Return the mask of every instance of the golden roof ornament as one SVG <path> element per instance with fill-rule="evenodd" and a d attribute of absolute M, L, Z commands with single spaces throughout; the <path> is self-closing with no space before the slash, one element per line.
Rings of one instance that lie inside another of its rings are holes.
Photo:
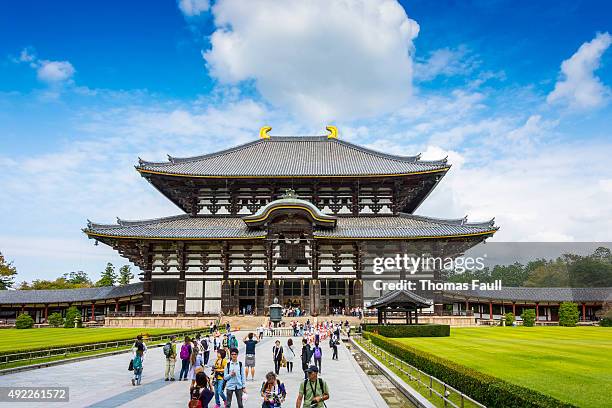
<path fill-rule="evenodd" d="M 272 130 L 272 127 L 268 126 L 265 126 L 260 129 L 259 134 L 260 139 L 270 139 L 270 135 L 267 133 Z"/>
<path fill-rule="evenodd" d="M 327 136 L 329 140 L 330 139 L 337 139 L 338 137 L 338 130 L 336 126 L 334 126 L 328 125 L 327 127 L 326 125 L 326 130 L 330 132 Z"/>

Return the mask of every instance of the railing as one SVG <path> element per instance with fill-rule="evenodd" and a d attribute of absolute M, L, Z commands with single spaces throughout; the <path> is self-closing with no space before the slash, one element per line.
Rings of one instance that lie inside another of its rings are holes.
<path fill-rule="evenodd" d="M 359 333 L 352 337 L 358 340 L 358 344 L 370 353 L 377 357 L 383 364 L 401 373 L 411 381 L 417 382 L 420 386 L 425 388 L 430 400 L 439 398 L 445 407 L 449 406 L 457 408 L 463 408 L 467 406 L 473 406 L 481 408 L 486 408 L 486 406 L 478 402 L 451 386 L 405 362 L 394 355 L 373 344 L 371 341 L 363 338 Z"/>
<path fill-rule="evenodd" d="M 135 339 L 120 340 L 79 345 L 66 347 L 62 347 L 39 350 L 34 350 L 0 355 L 0 369 L 4 365 L 11 363 L 25 361 L 30 361 L 35 364 L 36 360 L 47 359 L 59 356 L 66 358 L 71 354 L 76 354 L 103 350 L 114 349 L 131 346 L 134 344 Z M 180 336 L 189 335 L 201 332 L 201 331 L 191 330 L 152 336 L 144 340 L 148 343 L 156 343 L 170 339 L 171 336 Z"/>

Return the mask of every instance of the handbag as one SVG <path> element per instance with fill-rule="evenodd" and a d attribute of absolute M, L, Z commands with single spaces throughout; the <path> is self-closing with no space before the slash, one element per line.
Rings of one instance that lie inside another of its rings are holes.
<path fill-rule="evenodd" d="M 133 359 L 131 359 L 128 367 L 128 371 L 133 371 L 134 369 L 133 363 Z"/>
<path fill-rule="evenodd" d="M 287 365 L 287 361 L 284 356 L 283 354 L 281 361 L 281 365 L 282 367 L 286 367 Z"/>

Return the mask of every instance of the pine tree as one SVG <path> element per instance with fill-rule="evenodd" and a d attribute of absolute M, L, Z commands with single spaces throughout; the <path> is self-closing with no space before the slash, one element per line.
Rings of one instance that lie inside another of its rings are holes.
<path fill-rule="evenodd" d="M 17 272 L 16 268 L 13 266 L 12 262 L 8 262 L 4 257 L 0 251 L 0 290 L 4 290 L 10 288 L 14 283 L 14 279 Z"/>
<path fill-rule="evenodd" d="M 124 265 L 120 268 L 119 273 L 119 284 L 121 285 L 125 285 L 130 283 L 130 280 L 134 278 L 134 274 L 131 271 L 131 266 L 129 265 Z"/>
<path fill-rule="evenodd" d="M 112 263 L 108 262 L 104 272 L 102 272 L 100 280 L 96 282 L 96 286 L 100 287 L 107 286 L 112 286 L 116 283 L 117 279 L 117 275 L 115 271 L 115 268 Z"/>

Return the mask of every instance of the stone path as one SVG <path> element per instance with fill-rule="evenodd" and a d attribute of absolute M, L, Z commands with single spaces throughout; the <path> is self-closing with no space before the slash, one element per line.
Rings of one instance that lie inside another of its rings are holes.
<path fill-rule="evenodd" d="M 130 355 L 123 354 L 13 374 L 0 377 L 0 387 L 19 386 L 70 386 L 70 401 L 66 403 L 0 403 L 1 408 L 19 406 L 51 408 L 56 407 L 89 407 L 93 408 L 114 407 L 186 407 L 189 396 L 189 382 L 164 382 L 163 375 L 165 360 L 161 348 L 149 349 L 144 364 L 142 384 L 135 387 L 130 384 L 131 373 L 127 371 Z M 332 353 L 326 342 L 323 346 L 322 377 L 328 382 L 330 389 L 330 400 L 326 401 L 329 408 L 344 408 L 367 407 L 386 408 L 387 404 L 380 395 L 344 345 L 339 346 L 339 361 L 331 360 Z M 266 373 L 273 370 L 272 349 L 275 338 L 266 338 L 258 344 L 256 351 L 256 380 L 247 382 L 248 399 L 244 407 L 261 407 L 260 388 Z M 281 380 L 285 383 L 288 393 L 284 407 L 294 407 L 299 386 L 303 378 L 299 356 L 301 347 L 301 339 L 294 338 L 297 356 L 293 373 L 287 373 L 285 368 L 281 368 Z M 240 348 L 240 360 L 244 361 L 244 344 Z M 286 344 L 287 338 L 280 338 L 282 345 Z M 180 361 L 176 366 L 177 378 L 180 367 Z M 239 333 L 237 338 L 242 339 L 245 333 Z M 238 406 L 234 401 L 232 407 Z"/>

